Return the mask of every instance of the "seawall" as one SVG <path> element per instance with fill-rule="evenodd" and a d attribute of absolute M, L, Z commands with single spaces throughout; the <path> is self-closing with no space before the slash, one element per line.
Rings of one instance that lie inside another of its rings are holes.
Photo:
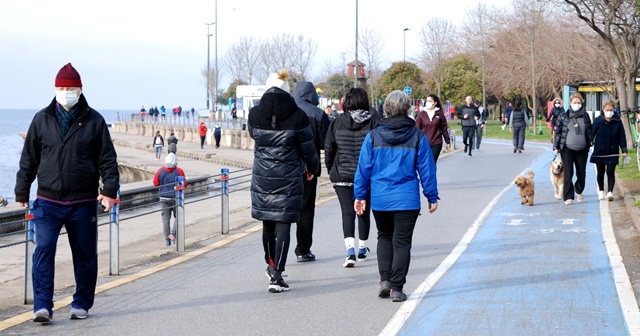
<path fill-rule="evenodd" d="M 156 131 L 160 131 L 160 133 L 166 140 L 170 135 L 172 131 L 178 139 L 178 149 L 180 145 L 180 141 L 196 143 L 200 143 L 199 128 L 195 126 L 185 126 L 162 124 L 158 124 L 135 122 L 119 122 L 110 126 L 111 133 L 121 133 L 144 136 L 149 138 L 149 144 L 137 144 L 145 148 L 150 148 L 152 145 L 152 139 Z M 254 150 L 254 141 L 249 135 L 248 131 L 240 129 L 230 129 L 226 128 L 222 130 L 221 142 L 221 146 L 227 148 L 247 149 Z M 209 128 L 206 138 L 207 145 L 213 143 L 213 129 Z"/>

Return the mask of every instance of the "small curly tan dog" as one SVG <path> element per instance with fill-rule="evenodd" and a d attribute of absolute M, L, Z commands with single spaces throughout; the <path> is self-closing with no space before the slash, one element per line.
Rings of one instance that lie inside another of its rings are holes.
<path fill-rule="evenodd" d="M 519 193 L 521 197 L 521 204 L 529 203 L 529 206 L 533 206 L 534 202 L 535 189 L 534 182 L 534 173 L 531 171 L 528 172 L 528 177 L 520 176 L 517 177 L 514 182 L 519 189 Z"/>

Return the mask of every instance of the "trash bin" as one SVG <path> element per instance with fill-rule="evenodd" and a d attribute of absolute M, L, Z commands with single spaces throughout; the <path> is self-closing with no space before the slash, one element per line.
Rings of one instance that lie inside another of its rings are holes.
<path fill-rule="evenodd" d="M 243 123 L 242 126 L 242 130 L 245 131 L 246 129 L 246 123 Z"/>

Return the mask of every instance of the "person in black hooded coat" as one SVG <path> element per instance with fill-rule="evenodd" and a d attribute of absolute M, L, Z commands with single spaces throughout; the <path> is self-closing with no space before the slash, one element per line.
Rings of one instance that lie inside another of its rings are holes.
<path fill-rule="evenodd" d="M 596 164 L 597 174 L 596 179 L 598 187 L 598 196 L 599 200 L 605 199 L 604 186 L 604 175 L 607 174 L 607 183 L 608 191 L 605 197 L 610 201 L 614 201 L 613 193 L 615 181 L 615 172 L 616 166 L 619 162 L 620 150 L 625 159 L 628 155 L 625 131 L 619 116 L 614 112 L 615 106 L 615 102 L 610 100 L 603 104 L 602 113 L 594 120 L 590 136 L 594 148 L 589 162 Z"/>
<path fill-rule="evenodd" d="M 289 286 L 282 280 L 282 273 L 285 269 L 286 259 L 290 242 L 290 224 L 299 220 L 303 202 L 304 187 L 302 173 L 306 171 L 306 178 L 310 180 L 318 169 L 319 161 L 314 144 L 314 138 L 307 115 L 298 108 L 293 98 L 288 92 L 288 72 L 280 70 L 278 74 L 271 75 L 267 81 L 268 90 L 263 95 L 258 106 L 253 107 L 249 112 L 248 123 L 249 136 L 255 141 L 251 188 L 252 194 L 252 217 L 263 222 L 263 245 L 268 266 L 266 272 L 270 280 L 269 291 L 273 293 L 289 290 Z"/>
<path fill-rule="evenodd" d="M 310 171 L 315 176 L 310 180 L 303 179 L 304 183 L 304 189 L 303 206 L 300 218 L 297 222 L 296 229 L 297 246 L 294 251 L 297 257 L 297 262 L 304 262 L 315 261 L 316 257 L 311 251 L 314 222 L 315 208 L 318 181 L 317 180 L 321 173 L 321 168 L 319 165 L 317 171 Z M 298 107 L 304 111 L 308 117 L 314 137 L 314 143 L 318 157 L 320 157 L 320 150 L 324 148 L 325 136 L 330 123 L 329 117 L 318 107 L 319 101 L 315 86 L 310 82 L 307 81 L 297 82 L 292 95 Z"/>

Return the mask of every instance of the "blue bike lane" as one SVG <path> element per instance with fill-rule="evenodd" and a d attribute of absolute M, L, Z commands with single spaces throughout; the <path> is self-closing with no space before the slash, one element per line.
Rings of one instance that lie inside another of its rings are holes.
<path fill-rule="evenodd" d="M 632 291 L 618 293 L 614 279 L 614 268 L 606 247 L 603 232 L 601 209 L 608 209 L 606 202 L 597 200 L 594 167 L 588 165 L 585 202 L 566 205 L 560 200 L 555 200 L 549 177 L 549 155 L 543 155 L 530 167 L 536 174 L 535 179 L 536 193 L 534 206 L 521 205 L 516 186 L 506 187 L 489 206 L 486 214 L 480 214 L 476 230 L 467 244 L 457 248 L 459 255 L 442 273 L 439 279 L 429 279 L 407 301 L 382 334 L 415 335 L 637 335 L 637 305 Z M 621 301 L 630 303 L 636 307 L 621 307 Z"/>

